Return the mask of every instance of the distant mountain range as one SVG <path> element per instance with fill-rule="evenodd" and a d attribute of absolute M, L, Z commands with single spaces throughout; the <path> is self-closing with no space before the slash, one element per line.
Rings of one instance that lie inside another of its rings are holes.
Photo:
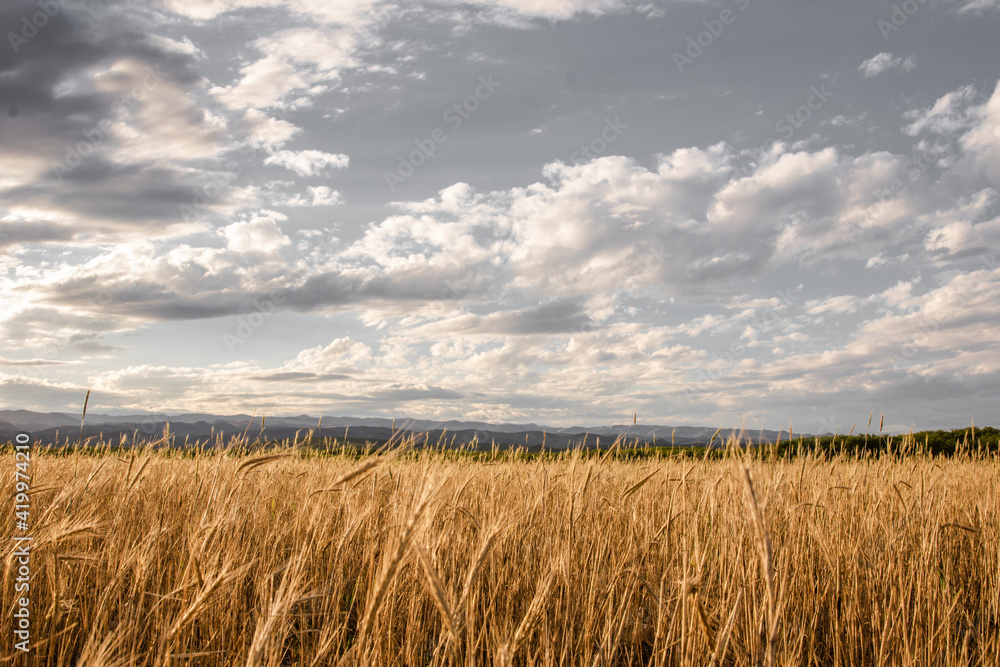
<path fill-rule="evenodd" d="M 109 415 L 87 413 L 83 431 L 83 438 L 100 436 L 110 441 L 155 439 L 161 437 L 168 422 L 170 433 L 180 441 L 196 442 L 222 435 L 224 439 L 246 432 L 252 438 L 275 440 L 304 436 L 311 429 L 314 436 L 385 442 L 396 432 L 414 436 L 429 444 L 446 444 L 453 446 L 475 442 L 480 447 L 523 445 L 562 448 L 577 444 L 596 445 L 599 437 L 604 447 L 620 436 L 625 436 L 629 443 L 647 444 L 707 445 L 718 428 L 698 426 L 628 425 L 554 427 L 532 423 L 523 424 L 464 421 L 444 421 L 326 416 L 263 417 L 247 415 L 215 415 L 198 413 Z M 75 441 L 80 437 L 80 417 L 64 413 L 41 413 L 24 410 L 0 410 L 0 442 L 10 441 L 18 432 L 27 432 L 32 438 L 45 443 Z M 775 442 L 779 436 L 778 431 L 746 431 L 743 439 L 755 442 Z M 740 429 L 723 428 L 716 437 L 724 439 Z M 783 439 L 789 438 L 786 430 L 780 433 Z"/>

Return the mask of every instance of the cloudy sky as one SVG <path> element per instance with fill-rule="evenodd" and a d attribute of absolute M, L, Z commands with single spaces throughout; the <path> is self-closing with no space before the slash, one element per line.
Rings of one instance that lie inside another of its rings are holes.
<path fill-rule="evenodd" d="M 8 408 L 76 411 L 91 388 L 91 410 L 392 416 L 569 424 L 644 423 L 729 425 L 844 432 L 883 412 L 891 429 L 1000 424 L 1000 266 L 1000 0 L 945 0 L 794 2 L 783 0 L 501 0 L 493 2 L 378 2 L 374 0 L 150 0 L 144 3 L 7 0 L 0 12 L 0 305 L 0 402 Z"/>

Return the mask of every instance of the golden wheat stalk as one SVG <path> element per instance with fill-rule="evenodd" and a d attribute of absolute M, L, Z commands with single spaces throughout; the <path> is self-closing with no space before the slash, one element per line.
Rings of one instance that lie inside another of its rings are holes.
<path fill-rule="evenodd" d="M 773 552 L 770 536 L 766 524 L 764 515 L 756 495 L 748 466 L 743 462 L 741 466 L 747 499 L 747 506 L 749 510 L 754 524 L 763 575 L 765 579 L 768 605 L 767 618 L 767 667 L 774 667 L 776 663 L 776 644 L 781 603 L 776 587 L 775 580 Z"/>

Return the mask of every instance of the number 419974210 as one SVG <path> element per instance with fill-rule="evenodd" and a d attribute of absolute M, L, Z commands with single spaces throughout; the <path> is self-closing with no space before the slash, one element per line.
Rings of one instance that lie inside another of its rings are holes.
<path fill-rule="evenodd" d="M 30 506 L 29 502 L 30 478 L 29 470 L 30 464 L 29 437 L 25 434 L 17 434 L 15 441 L 15 474 L 16 486 L 15 507 L 16 525 L 25 532 L 27 528 Z"/>

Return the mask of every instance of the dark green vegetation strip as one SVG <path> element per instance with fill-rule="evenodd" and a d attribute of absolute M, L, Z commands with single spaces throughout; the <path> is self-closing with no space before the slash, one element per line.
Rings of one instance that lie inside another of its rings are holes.
<path fill-rule="evenodd" d="M 507 461 L 511 460 L 558 459 L 578 450 L 584 459 L 609 457 L 618 460 L 675 457 L 719 459 L 733 448 L 746 448 L 746 443 L 731 435 L 726 438 L 716 437 L 710 445 L 663 447 L 637 441 L 630 443 L 620 438 L 610 446 L 584 445 L 570 449 L 554 449 L 535 446 L 499 446 L 487 448 L 464 445 L 427 445 L 421 442 L 364 441 L 357 439 L 307 437 L 293 440 L 253 440 L 237 437 L 227 440 L 190 442 L 167 436 L 154 439 L 114 443 L 92 439 L 60 445 L 38 445 L 35 451 L 54 456 L 80 454 L 105 455 L 125 455 L 139 450 L 154 451 L 169 457 L 185 458 L 221 449 L 236 457 L 292 447 L 299 449 L 303 457 L 343 456 L 362 459 L 380 448 L 406 447 L 412 450 L 406 456 L 434 456 L 446 460 Z M 808 453 L 851 456 L 866 456 L 883 454 L 948 456 L 969 454 L 987 456 L 1000 451 L 1000 429 L 969 427 L 964 429 L 925 431 L 896 435 L 871 434 L 823 436 L 751 446 L 751 452 L 761 457 L 791 458 Z M 0 446 L 0 453 L 10 454 L 14 444 L 9 441 Z"/>

